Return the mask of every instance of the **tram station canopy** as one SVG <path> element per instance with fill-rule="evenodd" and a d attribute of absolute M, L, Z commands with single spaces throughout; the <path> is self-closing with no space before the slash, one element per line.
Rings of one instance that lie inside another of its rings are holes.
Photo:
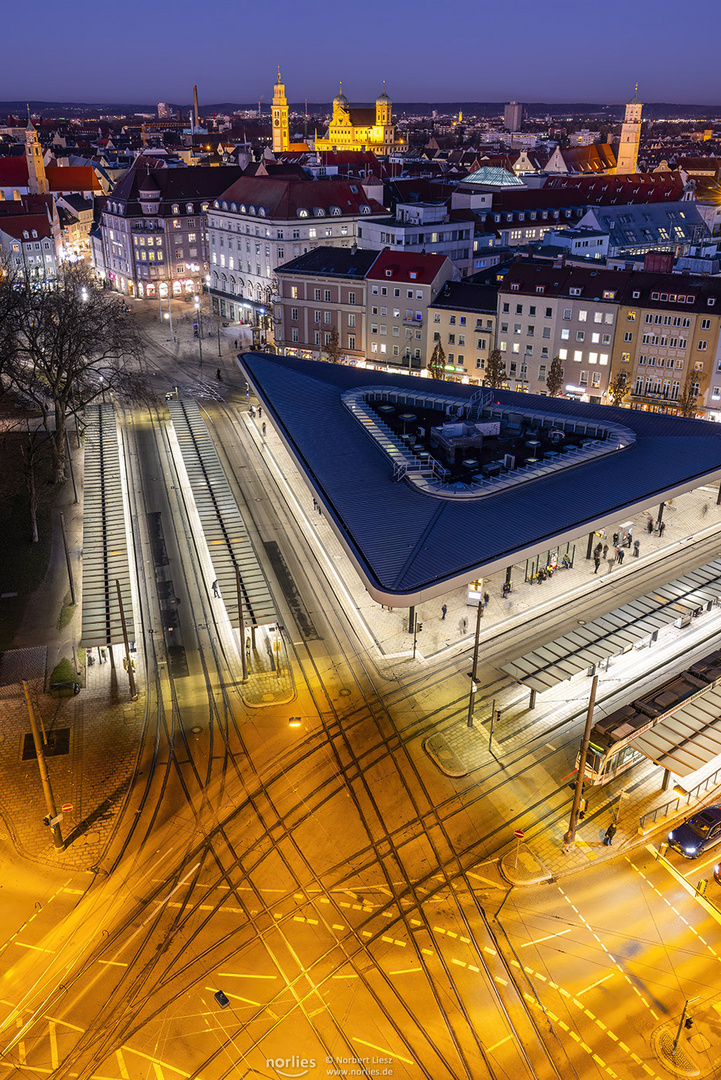
<path fill-rule="evenodd" d="M 395 606 L 419 603 L 552 547 L 618 522 L 703 483 L 721 478 L 721 427 L 710 422 L 498 390 L 264 353 L 243 353 L 239 364 L 375 600 Z"/>

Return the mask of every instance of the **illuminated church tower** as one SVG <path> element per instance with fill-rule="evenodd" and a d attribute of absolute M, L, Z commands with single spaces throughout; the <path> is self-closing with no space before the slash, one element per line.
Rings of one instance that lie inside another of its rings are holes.
<path fill-rule="evenodd" d="M 284 85 L 281 80 L 281 73 L 278 69 L 278 76 L 274 88 L 274 95 L 272 105 L 272 149 L 274 153 L 287 151 L 289 147 L 289 114 Z"/>
<path fill-rule="evenodd" d="M 622 126 L 617 158 L 616 175 L 623 175 L 633 174 L 637 172 L 638 157 L 641 133 L 641 122 L 642 104 L 638 101 L 637 94 L 638 87 L 636 86 L 634 96 L 626 106 L 624 122 Z"/>
<path fill-rule="evenodd" d="M 25 137 L 25 153 L 28 172 L 28 189 L 31 194 L 45 194 L 49 192 L 49 183 L 46 177 L 45 167 L 43 159 L 42 149 L 39 143 L 37 131 L 30 118 L 28 108 L 28 122 Z"/>

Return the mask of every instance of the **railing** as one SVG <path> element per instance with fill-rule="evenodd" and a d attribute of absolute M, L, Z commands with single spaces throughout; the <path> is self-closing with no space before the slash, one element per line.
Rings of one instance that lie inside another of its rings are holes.
<path fill-rule="evenodd" d="M 688 805 L 692 799 L 696 798 L 710 787 L 718 784 L 721 776 L 721 767 L 701 782 L 684 795 L 678 795 L 661 806 L 641 816 L 639 820 L 639 830 L 645 830 L 647 822 L 655 822 L 659 816 L 664 817 L 669 816 L 668 808 L 675 804 L 672 814 L 678 813 L 681 801 L 685 797 Z"/>

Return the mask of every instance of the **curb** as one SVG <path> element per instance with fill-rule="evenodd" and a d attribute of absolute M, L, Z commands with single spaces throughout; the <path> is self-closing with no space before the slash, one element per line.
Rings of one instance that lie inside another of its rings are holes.
<path fill-rule="evenodd" d="M 468 771 L 457 756 L 449 747 L 444 735 L 440 733 L 436 733 L 423 741 L 422 747 L 434 763 L 446 776 L 453 778 L 460 778 L 468 775 Z"/>

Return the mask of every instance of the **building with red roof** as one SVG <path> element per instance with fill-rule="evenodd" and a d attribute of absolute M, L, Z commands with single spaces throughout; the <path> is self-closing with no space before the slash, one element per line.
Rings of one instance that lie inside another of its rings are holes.
<path fill-rule="evenodd" d="M 358 220 L 384 210 L 382 205 L 367 195 L 360 180 L 351 178 L 272 175 L 252 175 L 247 170 L 214 200 L 207 213 L 211 303 L 214 311 L 232 323 L 252 320 L 270 331 L 272 298 L 276 290 L 275 268 L 321 245 L 350 248 L 356 240 Z"/>

